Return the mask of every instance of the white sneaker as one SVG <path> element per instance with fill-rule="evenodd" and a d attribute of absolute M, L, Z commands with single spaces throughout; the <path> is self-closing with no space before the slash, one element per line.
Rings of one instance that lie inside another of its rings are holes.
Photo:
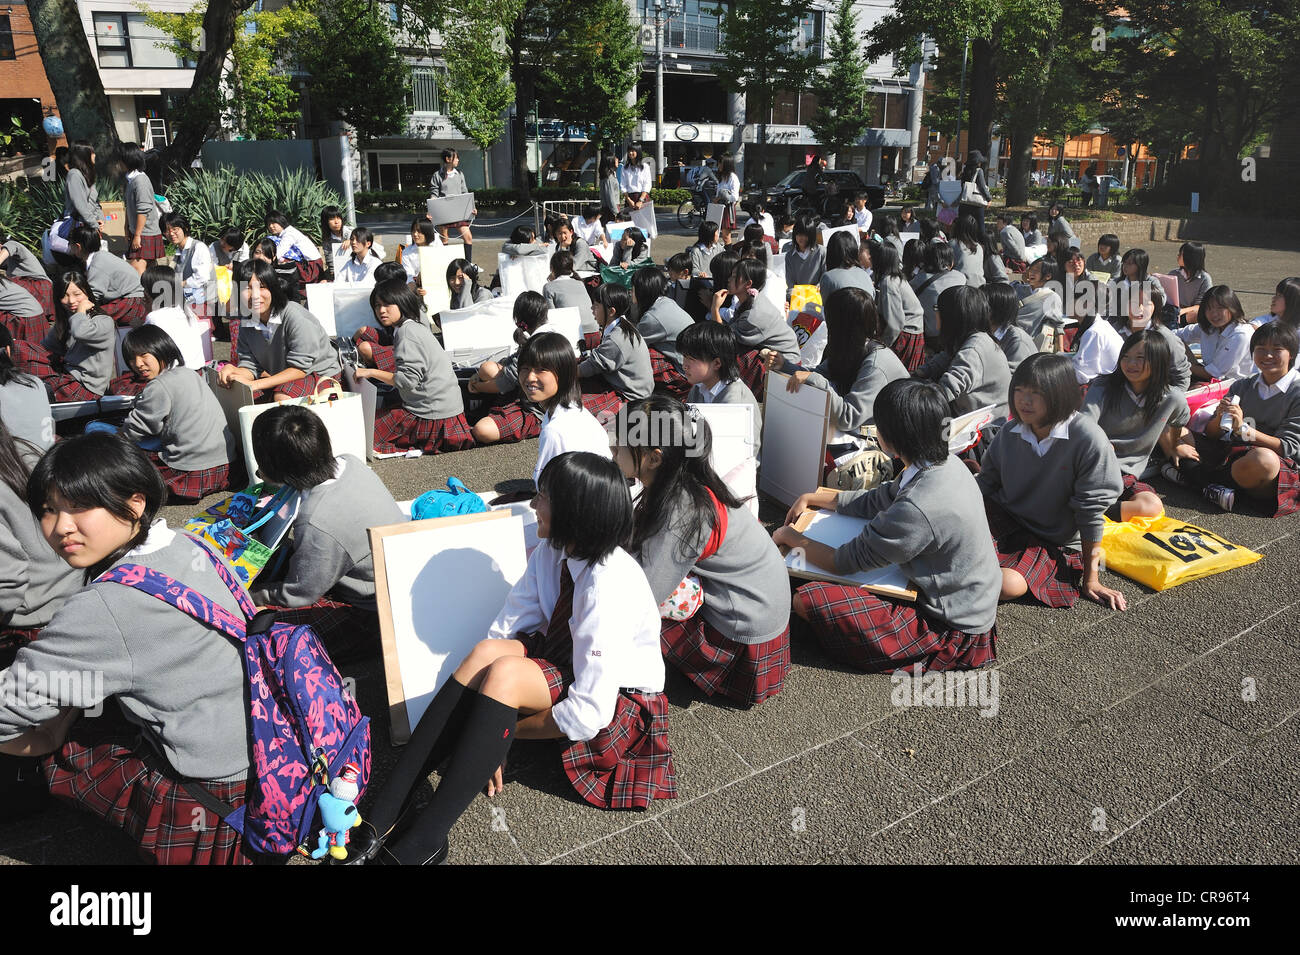
<path fill-rule="evenodd" d="M 1235 501 L 1235 490 L 1226 486 L 1215 484 L 1210 484 L 1202 490 L 1205 497 L 1225 511 L 1232 512 Z"/>

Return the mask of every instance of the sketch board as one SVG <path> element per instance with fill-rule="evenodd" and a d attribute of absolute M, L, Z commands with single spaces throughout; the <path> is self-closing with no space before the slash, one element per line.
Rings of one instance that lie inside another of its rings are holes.
<path fill-rule="evenodd" d="M 566 336 L 576 345 L 582 342 L 583 338 L 581 317 L 579 309 L 573 306 L 562 308 L 552 308 L 548 309 L 547 323 Z"/>
<path fill-rule="evenodd" d="M 657 220 L 653 201 L 647 200 L 643 205 L 641 209 L 632 211 L 630 217 L 634 225 L 642 229 L 648 239 L 657 237 Z"/>
<path fill-rule="evenodd" d="M 442 311 L 439 315 L 444 347 L 457 367 L 476 366 L 485 360 L 500 360 L 515 350 L 514 338 L 513 301 L 503 297 L 494 299 L 463 309 Z"/>
<path fill-rule="evenodd" d="M 1152 277 L 1156 279 L 1164 291 L 1167 303 L 1175 307 L 1182 308 L 1179 296 L 1179 286 L 1176 276 L 1162 273 L 1153 273 Z"/>
<path fill-rule="evenodd" d="M 458 244 L 453 246 L 440 243 L 432 246 L 423 246 L 418 249 L 420 283 L 425 292 L 423 297 L 426 310 L 430 315 L 434 315 L 450 307 L 451 302 L 446 280 L 446 274 L 449 263 L 463 256 L 463 246 Z"/>
<path fill-rule="evenodd" d="M 762 458 L 759 489 L 787 506 L 792 505 L 799 496 L 820 486 L 827 440 L 829 394 L 821 389 L 805 386 L 793 393 L 786 391 L 788 376 L 772 370 L 767 374 L 763 417 Z"/>
<path fill-rule="evenodd" d="M 550 275 L 549 258 L 544 255 L 515 256 L 498 253 L 498 273 L 500 278 L 501 296 L 512 300 L 525 291 L 533 291 L 541 293 Z"/>
<path fill-rule="evenodd" d="M 707 204 L 705 217 L 706 221 L 710 221 L 721 227 L 726 216 L 726 206 L 721 203 L 711 203 Z"/>
<path fill-rule="evenodd" d="M 374 428 L 378 402 L 378 390 L 373 380 L 366 378 L 356 378 L 354 367 L 348 364 L 342 364 L 342 371 L 345 389 L 350 393 L 359 394 L 362 399 L 362 414 L 364 435 L 368 456 L 372 459 L 376 457 L 374 446 Z"/>
<path fill-rule="evenodd" d="M 504 605 L 510 589 L 523 575 L 526 565 L 523 520 L 507 511 L 490 511 L 485 513 L 409 522 L 370 529 L 392 742 L 405 744 L 431 700 L 476 643 L 486 637 L 491 624 Z"/>
<path fill-rule="evenodd" d="M 949 451 L 954 454 L 960 454 L 975 444 L 982 429 L 992 423 L 997 417 L 993 406 L 987 406 L 953 419 L 949 425 Z"/>
<path fill-rule="evenodd" d="M 773 305 L 779 315 L 787 315 L 787 290 L 784 278 L 784 269 L 779 275 L 769 268 L 766 275 L 764 288 L 758 293 Z"/>
<path fill-rule="evenodd" d="M 622 236 L 626 229 L 633 227 L 637 224 L 630 220 L 621 220 L 606 224 L 606 232 L 609 237 L 609 244 L 611 248 L 621 241 Z"/>
<path fill-rule="evenodd" d="M 458 222 L 471 221 L 474 207 L 474 193 L 466 193 L 460 195 L 429 198 L 426 203 L 427 214 L 433 223 L 440 226 Z"/>
<path fill-rule="evenodd" d="M 209 387 L 216 396 L 221 407 L 232 435 L 239 435 L 239 409 L 255 403 L 255 395 L 247 383 L 239 380 L 232 381 L 229 388 L 223 387 L 219 382 L 218 368 L 214 366 L 204 366 L 203 373 Z"/>
<path fill-rule="evenodd" d="M 328 335 L 350 338 L 362 327 L 380 327 L 369 302 L 373 286 L 342 285 L 335 283 L 312 283 L 307 286 L 307 308 L 323 327 Z"/>
<path fill-rule="evenodd" d="M 85 417 L 94 417 L 113 412 L 130 410 L 136 402 L 136 396 L 106 395 L 99 399 L 87 401 L 55 402 L 51 404 L 51 416 L 55 422 Z"/>
<path fill-rule="evenodd" d="M 833 227 L 824 227 L 819 230 L 819 243 L 824 246 L 828 246 L 831 238 L 834 234 L 841 232 L 849 233 L 856 241 L 860 241 L 858 226 L 854 223 Z"/>
<path fill-rule="evenodd" d="M 859 586 L 871 592 L 914 602 L 919 594 L 899 567 L 895 565 L 843 576 L 810 564 L 801 552 L 791 549 L 785 555 L 788 572 L 793 577 Z M 865 519 L 839 514 L 835 512 L 810 510 L 803 513 L 794 525 L 795 530 L 820 543 L 835 548 L 856 538 L 867 524 Z"/>

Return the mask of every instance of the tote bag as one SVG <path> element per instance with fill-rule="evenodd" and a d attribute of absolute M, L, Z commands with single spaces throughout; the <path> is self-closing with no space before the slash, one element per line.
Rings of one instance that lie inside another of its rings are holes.
<path fill-rule="evenodd" d="M 322 419 L 329 434 L 333 456 L 351 454 L 364 462 L 368 455 L 362 395 L 344 392 L 335 379 L 323 379 L 318 386 L 316 393 L 307 397 L 287 400 L 278 404 L 296 404 L 307 407 Z M 239 427 L 249 477 L 256 477 L 258 467 L 252 440 L 252 425 L 257 416 L 275 407 L 276 402 L 246 406 L 239 409 Z"/>

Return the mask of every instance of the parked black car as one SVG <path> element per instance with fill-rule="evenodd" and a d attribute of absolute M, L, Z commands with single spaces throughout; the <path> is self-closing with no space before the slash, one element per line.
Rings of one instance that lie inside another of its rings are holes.
<path fill-rule="evenodd" d="M 788 211 L 795 215 L 810 211 L 824 218 L 838 217 L 844 201 L 852 198 L 859 190 L 868 192 L 868 207 L 873 210 L 885 205 L 885 187 L 868 185 L 852 170 L 828 169 L 819 174 L 819 189 L 810 197 L 805 197 L 802 188 L 806 169 L 800 168 L 789 173 L 775 185 L 764 190 L 750 189 L 742 197 L 742 205 L 757 199 L 765 199 L 769 213 L 777 217 Z"/>

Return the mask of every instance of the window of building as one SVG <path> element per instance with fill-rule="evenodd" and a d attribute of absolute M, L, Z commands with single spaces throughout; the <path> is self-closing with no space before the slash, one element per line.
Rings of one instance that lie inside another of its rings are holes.
<path fill-rule="evenodd" d="M 170 40 L 163 32 L 148 24 L 142 14 L 130 13 L 107 13 L 95 12 L 93 16 L 94 33 L 99 67 L 104 68 L 162 68 L 166 69 L 195 68 L 196 60 L 178 58 L 165 44 Z"/>
<path fill-rule="evenodd" d="M 16 59 L 15 45 L 9 15 L 0 15 L 0 60 L 12 60 Z"/>
<path fill-rule="evenodd" d="M 412 112 L 423 113 L 442 114 L 442 106 L 437 82 L 439 69 L 427 67 L 414 67 L 411 71 L 411 80 L 407 100 Z"/>

